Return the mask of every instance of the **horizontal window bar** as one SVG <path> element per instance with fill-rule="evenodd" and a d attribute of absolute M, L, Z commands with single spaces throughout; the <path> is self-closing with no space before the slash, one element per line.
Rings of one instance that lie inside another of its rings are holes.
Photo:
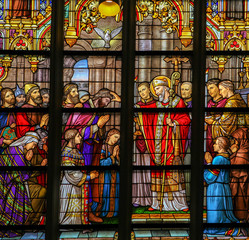
<path fill-rule="evenodd" d="M 50 56 L 50 51 L 38 50 L 0 50 L 0 55 L 16 55 L 20 56 L 29 55 L 41 55 Z"/>
<path fill-rule="evenodd" d="M 211 54 L 211 56 L 216 55 L 216 56 L 219 55 L 236 55 L 234 56 L 243 55 L 249 55 L 249 51 L 206 51 L 206 55 L 210 56 Z"/>
<path fill-rule="evenodd" d="M 120 51 L 76 51 L 64 50 L 63 53 L 65 55 L 69 55 L 74 56 L 72 55 L 83 56 L 122 56 L 122 52 Z"/>

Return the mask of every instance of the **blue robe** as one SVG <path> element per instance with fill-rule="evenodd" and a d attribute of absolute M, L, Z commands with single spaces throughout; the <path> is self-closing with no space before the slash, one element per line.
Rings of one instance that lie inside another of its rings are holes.
<path fill-rule="evenodd" d="M 229 169 L 205 169 L 204 174 L 204 179 L 208 185 L 207 190 L 207 223 L 235 223 L 240 221 L 234 216 L 231 192 L 229 185 L 230 181 L 229 173 L 230 173 Z M 204 234 L 213 235 L 226 235 L 237 236 L 240 232 L 239 228 L 230 229 L 226 228 L 208 228 L 204 230 Z M 212 160 L 212 165 L 230 165 L 229 156 L 228 154 L 219 154 Z"/>
<path fill-rule="evenodd" d="M 100 195 L 101 202 L 100 203 L 101 209 L 97 211 L 100 211 L 100 217 L 115 217 L 118 215 L 119 207 L 119 189 L 120 179 L 119 174 L 117 171 L 111 170 L 105 170 L 104 172 L 100 174 L 100 184 L 101 188 Z M 118 163 L 113 163 L 113 159 L 110 157 L 112 153 L 108 152 L 106 156 L 106 151 L 102 149 L 101 152 L 100 166 L 110 166 L 115 165 Z M 91 208 L 94 212 L 96 209 Z"/>

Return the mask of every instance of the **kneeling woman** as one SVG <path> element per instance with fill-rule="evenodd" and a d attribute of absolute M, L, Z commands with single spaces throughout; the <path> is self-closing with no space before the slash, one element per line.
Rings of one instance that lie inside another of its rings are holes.
<path fill-rule="evenodd" d="M 96 211 L 96 215 L 102 217 L 115 217 L 118 215 L 119 207 L 119 191 L 120 185 L 119 187 L 120 182 L 119 173 L 115 170 L 106 170 L 100 173 L 99 178 L 99 186 L 100 202 L 97 208 L 91 210 Z M 102 147 L 101 154 L 100 162 L 100 166 L 112 166 L 116 165 L 116 166 L 120 164 L 119 160 L 119 147 L 118 142 L 120 138 L 120 131 L 116 129 L 111 129 L 108 133 L 105 142 Z"/>

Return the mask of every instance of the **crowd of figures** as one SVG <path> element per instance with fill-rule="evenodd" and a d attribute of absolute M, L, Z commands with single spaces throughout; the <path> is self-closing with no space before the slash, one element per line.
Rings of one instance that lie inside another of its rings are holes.
<path fill-rule="evenodd" d="M 0 134 L 0 166 L 12 167 L 47 166 L 47 157 L 48 149 L 47 145 L 48 133 L 47 124 L 48 126 L 48 114 L 34 112 L 12 111 L 8 109 L 22 108 L 26 108 L 30 109 L 44 107 L 48 106 L 49 100 L 49 89 L 40 89 L 38 85 L 34 84 L 26 84 L 23 91 L 17 84 L 15 91 L 9 88 L 2 88 L 1 93 Z M 35 224 L 43 223 L 46 207 L 46 174 L 38 171 L 30 171 L 26 169 L 22 171 L 17 168 L 14 170 L 0 172 L 0 225 L 12 225 Z M 0 237 L 14 237 L 19 234 L 15 231 L 5 230 L 0 232 Z"/>
<path fill-rule="evenodd" d="M 191 132 L 191 114 L 181 108 L 192 108 L 192 82 L 182 82 L 179 95 L 174 92 L 170 79 L 165 76 L 157 76 L 150 82 L 140 82 L 137 88 L 140 99 L 135 105 L 138 111 L 134 118 L 134 164 L 142 166 L 164 166 L 190 164 Z M 108 89 L 101 89 L 93 96 L 87 91 L 79 90 L 77 84 L 69 83 L 64 86 L 63 108 L 75 108 L 71 113 L 67 112 L 63 114 L 61 166 L 120 166 L 120 149 L 119 145 L 120 133 L 119 129 L 107 126 L 110 119 L 110 114 L 81 111 L 76 109 L 106 108 L 111 102 L 121 103 L 121 99 L 119 95 Z M 82 170 L 64 170 L 61 176 L 60 197 L 60 224 L 79 224 L 102 223 L 105 219 L 118 216 L 119 204 L 119 172 L 114 170 L 94 171 Z M 48 149 L 48 114 L 41 112 L 15 111 L 11 112 L 2 110 L 0 117 L 0 166 L 46 166 Z M 10 171 L 0 172 L 0 225 L 44 224 L 46 209 L 46 173 L 29 170 L 21 171 L 17 169 Z M 242 221 L 248 221 L 249 217 L 248 211 L 249 205 L 248 169 L 222 169 L 218 168 L 204 170 L 204 178 L 206 185 L 206 206 L 208 223 L 236 223 Z M 190 182 L 190 173 L 179 170 L 152 170 L 148 171 L 133 171 L 133 207 L 145 206 L 149 211 L 189 212 Z M 210 165 L 248 164 L 249 153 L 248 132 L 248 115 L 242 112 L 226 112 L 222 111 L 209 112 L 205 118 L 206 130 L 206 143 L 205 164 Z M 49 89 L 40 89 L 37 84 L 25 84 L 24 90 L 16 86 L 15 92 L 9 88 L 1 89 L 1 108 L 46 108 L 49 104 Z M 228 80 L 211 79 L 206 83 L 209 96 L 208 108 L 246 108 L 246 104 L 240 95 L 235 93 L 232 81 Z M 238 228 L 210 228 L 205 230 L 206 234 L 239 235 L 246 235 L 245 230 Z M 138 110 L 143 108 L 179 108 L 179 112 L 175 111 L 157 111 L 153 113 Z M 0 232 L 0 237 L 15 237 L 19 232 L 7 230 Z"/>
<path fill-rule="evenodd" d="M 140 165 L 153 165 L 161 166 L 190 164 L 191 130 L 191 114 L 178 112 L 167 113 L 138 113 L 134 138 L 136 139 L 135 164 Z M 232 223 L 247 222 L 249 218 L 249 185 L 248 181 L 249 169 L 221 169 L 217 166 L 217 169 L 205 169 L 204 173 L 205 189 L 205 207 L 207 211 L 207 223 Z M 226 112 L 222 109 L 208 112 L 205 118 L 205 165 L 227 165 L 248 164 L 249 160 L 249 134 L 248 130 L 249 122 L 248 114 L 244 111 L 240 112 L 233 111 Z M 133 174 L 133 182 L 138 183 L 133 185 L 133 207 L 149 206 L 148 211 L 162 210 L 169 211 L 188 211 L 190 191 L 190 173 L 175 170 L 159 171 L 138 171 Z M 135 105 L 139 108 L 192 108 L 192 82 L 182 82 L 180 89 L 181 97 L 170 90 L 170 79 L 164 76 L 158 76 L 149 83 L 145 82 L 138 84 L 138 90 L 141 100 Z M 211 79 L 206 83 L 209 101 L 206 107 L 210 108 L 243 108 L 247 106 L 241 95 L 235 92 L 233 82 L 229 80 Z M 239 228 L 207 228 L 204 232 L 208 235 L 229 235 L 234 236 L 247 235 L 246 230 Z"/>
<path fill-rule="evenodd" d="M 1 106 L 2 110 L 0 116 L 0 166 L 24 166 L 46 166 L 48 149 L 48 127 L 49 115 L 44 110 L 38 111 L 19 111 L 14 108 L 36 109 L 49 107 L 49 89 L 40 89 L 38 85 L 32 83 L 24 85 L 24 90 L 17 86 L 15 90 L 6 87 L 1 90 Z M 102 223 L 104 217 L 114 217 L 118 215 L 119 177 L 118 172 L 110 170 L 100 172 L 94 171 L 68 171 L 63 172 L 61 177 L 60 202 L 60 224 L 87 224 L 93 222 Z M 120 131 L 115 128 L 111 128 L 106 131 L 105 126 L 111 115 L 98 115 L 94 113 L 80 113 L 76 112 L 71 114 L 64 113 L 63 118 L 62 141 L 62 157 L 61 162 L 63 166 L 108 166 L 119 165 L 119 145 Z M 0 172 L 0 225 L 32 225 L 45 224 L 47 183 L 47 177 L 45 172 L 24 169 L 23 171 L 18 169 Z M 102 89 L 91 98 L 89 93 L 85 91 L 78 91 L 77 84 L 66 84 L 64 88 L 64 97 L 62 107 L 67 108 L 100 108 L 105 107 L 111 102 L 120 102 L 120 98 L 116 93 L 106 89 Z M 21 233 L 13 230 L 1 230 L 0 237 L 15 237 Z M 4 108 L 12 108 L 16 111 L 4 111 Z"/>

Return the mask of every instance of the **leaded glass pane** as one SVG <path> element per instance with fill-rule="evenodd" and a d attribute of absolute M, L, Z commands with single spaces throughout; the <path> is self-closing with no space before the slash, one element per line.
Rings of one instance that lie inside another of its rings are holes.
<path fill-rule="evenodd" d="M 192 50 L 193 46 L 193 16 L 194 6 L 193 1 L 187 0 L 183 2 L 175 1 L 151 1 L 153 0 L 146 1 L 142 1 L 137 1 L 136 10 L 137 14 L 136 23 L 136 50 L 141 51 L 163 51 L 186 50 Z"/>
<path fill-rule="evenodd" d="M 25 0 L 19 1 L 21 0 L 0 0 L 0 50 L 49 50 L 51 45 L 51 24 L 52 4 L 52 0 L 31 1 Z"/>
<path fill-rule="evenodd" d="M 106 2 L 108 1 L 89 0 L 91 1 L 75 1 L 77 2 L 69 1 L 65 1 L 65 45 L 64 50 L 82 51 L 122 51 L 122 31 L 123 11 L 122 0 Z"/>
<path fill-rule="evenodd" d="M 248 1 L 238 0 L 229 0 L 225 1 L 221 0 L 208 0 L 207 2 L 206 17 L 207 15 L 206 42 L 206 46 L 207 50 L 214 51 L 231 51 L 248 50 L 247 41 L 247 36 L 248 32 L 247 28 L 248 8 Z"/>
<path fill-rule="evenodd" d="M 87 105 L 89 102 L 92 106 L 92 108 L 102 108 L 106 107 L 111 108 L 120 108 L 121 104 L 121 66 L 122 62 L 120 57 L 110 56 L 65 56 L 64 61 L 64 87 L 63 92 L 64 96 L 63 103 L 63 107 L 66 108 L 81 107 L 76 103 L 84 103 L 86 98 L 88 103 L 84 104 Z M 76 91 L 77 89 L 77 93 L 73 94 L 72 89 Z M 72 97 L 72 93 L 75 99 L 71 99 Z M 102 99 L 102 102 L 99 102 L 99 99 Z"/>

